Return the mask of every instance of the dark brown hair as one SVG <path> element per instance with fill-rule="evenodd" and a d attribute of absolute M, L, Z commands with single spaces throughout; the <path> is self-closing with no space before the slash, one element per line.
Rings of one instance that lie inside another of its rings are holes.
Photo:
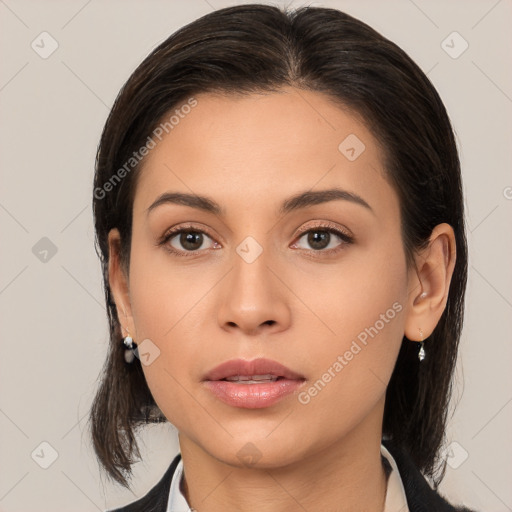
<path fill-rule="evenodd" d="M 420 364 L 417 357 L 419 345 L 404 339 L 386 394 L 383 434 L 408 451 L 418 468 L 437 485 L 441 481 L 439 451 L 444 440 L 452 378 L 462 326 L 464 297 L 467 277 L 467 257 L 460 167 L 454 134 L 445 108 L 436 90 L 420 68 L 396 45 L 362 22 L 336 9 L 307 7 L 289 11 L 270 6 L 254 4 L 221 9 L 200 18 L 179 30 L 162 43 L 141 63 L 120 91 L 103 130 L 97 154 L 93 204 L 98 254 L 101 260 L 110 330 L 109 350 L 90 415 L 91 435 L 97 457 L 110 477 L 127 487 L 134 455 L 140 458 L 134 429 L 148 423 L 166 420 L 152 398 L 138 358 L 131 364 L 125 364 L 119 323 L 108 280 L 108 232 L 117 227 L 121 235 L 121 263 L 129 270 L 133 200 L 140 163 L 127 170 L 126 163 L 144 143 L 164 116 L 196 94 L 207 92 L 242 94 L 277 90 L 286 85 L 323 93 L 361 116 L 384 149 L 386 172 L 400 199 L 403 245 L 410 265 L 415 250 L 426 246 L 433 229 L 439 223 L 448 222 L 455 231 L 457 258 L 445 311 L 428 341 L 429 356 Z"/>

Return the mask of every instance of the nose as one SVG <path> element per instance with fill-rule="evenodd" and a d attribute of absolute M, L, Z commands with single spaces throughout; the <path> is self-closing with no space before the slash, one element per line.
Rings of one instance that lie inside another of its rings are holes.
<path fill-rule="evenodd" d="M 255 261 L 249 263 L 235 253 L 233 267 L 224 280 L 218 311 L 218 318 L 219 324 L 223 329 L 233 331 L 238 330 L 245 335 L 254 336 L 279 332 L 288 328 L 291 320 L 291 314 L 289 306 L 289 290 L 278 275 L 278 271 L 270 267 L 264 251 Z"/>

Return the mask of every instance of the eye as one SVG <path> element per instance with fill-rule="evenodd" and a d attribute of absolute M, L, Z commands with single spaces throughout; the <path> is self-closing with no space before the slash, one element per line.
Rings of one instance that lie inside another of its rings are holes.
<path fill-rule="evenodd" d="M 211 237 L 203 230 L 190 226 L 181 226 L 167 232 L 159 243 L 159 245 L 164 245 L 167 250 L 172 253 L 179 256 L 192 256 L 201 250 L 207 250 L 219 246 L 217 242 L 213 241 Z"/>
<path fill-rule="evenodd" d="M 295 248 L 304 249 L 312 253 L 330 254 L 334 254 L 343 249 L 349 244 L 353 243 L 354 239 L 352 235 L 347 231 L 330 223 L 323 223 L 301 231 L 299 239 L 290 247 Z M 195 256 L 201 251 L 211 249 L 217 249 L 221 247 L 208 233 L 203 230 L 193 226 L 179 226 L 168 231 L 157 244 L 162 245 L 171 253 L 177 256 Z M 309 248 L 300 244 L 303 239 Z"/>
<path fill-rule="evenodd" d="M 347 245 L 353 243 L 354 239 L 352 235 L 333 224 L 328 223 L 318 225 L 303 231 L 298 241 L 291 246 L 294 248 L 299 248 L 314 252 L 328 253 L 332 254 L 344 249 Z M 303 240 L 308 247 L 299 244 Z"/>

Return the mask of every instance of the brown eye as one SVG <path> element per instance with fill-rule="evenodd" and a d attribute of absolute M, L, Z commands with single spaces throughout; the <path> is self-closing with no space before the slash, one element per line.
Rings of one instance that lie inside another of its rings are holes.
<path fill-rule="evenodd" d="M 167 233 L 158 244 L 164 246 L 171 253 L 178 256 L 194 256 L 201 251 L 213 248 L 218 245 L 210 236 L 200 229 L 182 226 L 175 228 Z"/>
<path fill-rule="evenodd" d="M 331 250 L 336 250 L 341 246 L 352 243 L 353 238 L 341 231 L 333 228 L 314 228 L 316 229 L 311 229 L 302 234 L 298 241 L 305 239 L 308 247 L 300 246 L 298 248 L 309 249 L 319 252 L 331 252 Z"/>
<path fill-rule="evenodd" d="M 327 248 L 330 242 L 331 238 L 331 233 L 326 231 L 314 230 L 316 231 L 311 231 L 307 233 L 307 242 L 313 249 L 317 250 L 321 250 Z"/>
<path fill-rule="evenodd" d="M 207 240 L 211 240 L 210 237 L 201 231 L 195 230 L 185 230 L 181 229 L 181 230 L 169 234 L 167 240 L 168 245 L 170 245 L 172 249 L 178 252 L 196 252 L 203 249 L 208 249 L 204 245 Z"/>

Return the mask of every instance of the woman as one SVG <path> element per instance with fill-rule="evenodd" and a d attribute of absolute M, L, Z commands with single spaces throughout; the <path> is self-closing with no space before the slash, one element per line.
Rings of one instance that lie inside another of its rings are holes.
<path fill-rule="evenodd" d="M 144 498 L 117 510 L 172 511 L 438 511 L 469 510 L 449 504 L 436 490 L 445 470 L 440 454 L 444 439 L 450 387 L 462 325 L 467 262 L 460 166 L 452 128 L 438 93 L 416 64 L 397 46 L 360 21 L 336 10 L 310 7 L 288 12 L 271 6 L 247 5 L 218 10 L 178 30 L 147 57 L 124 85 L 107 120 L 98 151 L 94 190 L 95 229 L 102 264 L 110 325 L 110 350 L 91 414 L 92 438 L 98 459 L 111 477 L 127 487 L 134 454 L 140 458 L 134 428 L 151 422 L 168 421 L 178 428 L 180 451 L 161 480 Z"/>

